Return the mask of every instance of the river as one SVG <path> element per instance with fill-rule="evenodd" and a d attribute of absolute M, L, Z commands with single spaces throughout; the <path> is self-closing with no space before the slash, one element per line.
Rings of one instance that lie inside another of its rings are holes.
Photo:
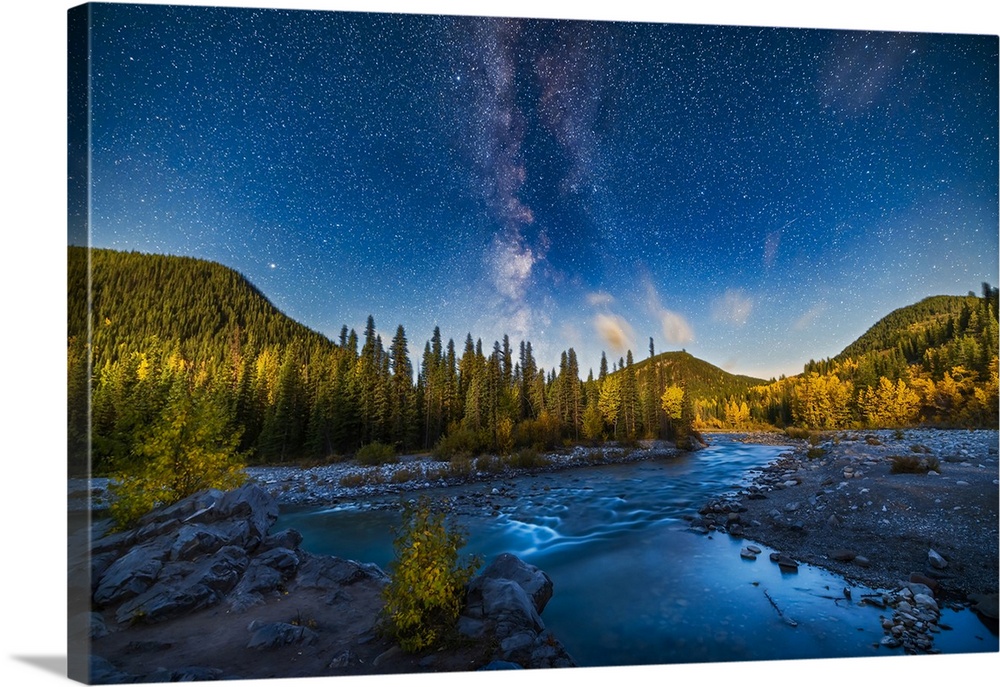
<path fill-rule="evenodd" d="M 785 448 L 720 440 L 706 450 L 680 457 L 586 468 L 424 491 L 433 498 L 450 502 L 454 513 L 450 518 L 470 533 L 465 551 L 482 555 L 485 561 L 506 550 L 545 570 L 554 581 L 554 595 L 541 617 L 580 665 L 599 666 L 886 655 L 901 652 L 878 646 L 883 636 L 879 609 L 860 602 L 872 590 L 854 587 L 830 572 L 803 564 L 796 573 L 785 573 L 768 560 L 767 546 L 755 562 L 741 558 L 739 551 L 748 542 L 723 535 L 701 536 L 687 530 L 687 521 L 705 501 L 743 485 L 749 471 L 773 461 Z M 304 549 L 388 566 L 392 558 L 392 530 L 399 522 L 398 496 L 362 505 L 285 509 L 273 531 L 291 526 L 302 533 Z M 970 611 L 947 612 L 941 620 L 955 629 L 937 634 L 936 647 L 950 653 L 998 650 L 997 640 Z"/>

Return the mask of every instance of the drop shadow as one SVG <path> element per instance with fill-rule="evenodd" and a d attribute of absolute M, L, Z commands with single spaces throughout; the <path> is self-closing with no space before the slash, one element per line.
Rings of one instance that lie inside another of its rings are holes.
<path fill-rule="evenodd" d="M 15 655 L 10 658 L 54 674 L 60 677 L 67 677 L 68 661 L 66 655 L 19 656 Z"/>

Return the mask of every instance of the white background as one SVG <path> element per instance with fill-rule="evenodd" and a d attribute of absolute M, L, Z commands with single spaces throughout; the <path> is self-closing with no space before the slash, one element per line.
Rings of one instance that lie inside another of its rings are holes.
<path fill-rule="evenodd" d="M 0 532 L 0 641 L 0 672 L 6 685 L 62 684 L 66 679 L 65 606 L 65 244 L 65 40 L 66 10 L 77 3 L 43 0 L 15 0 L 0 21 L 3 78 L 0 93 L 4 142 L 0 155 L 3 219 L 0 247 L 3 305 L 0 311 L 0 372 L 0 500 L 3 510 Z M 998 34 L 998 8 L 988 0 L 949 0 L 934 3 L 843 0 L 828 3 L 706 0 L 657 4 L 635 0 L 520 1 L 371 0 L 227 1 L 193 3 L 183 0 L 173 4 L 189 4 L 548 17 L 858 29 L 905 30 Z M 595 684 L 610 681 L 637 685 L 737 683 L 870 684 L 876 682 L 930 685 L 957 679 L 975 681 L 1000 673 L 1000 654 L 983 655 L 911 657 L 530 672 L 516 677 L 530 685 L 567 680 Z M 337 686 L 388 684 L 415 687 L 469 684 L 498 685 L 512 676 L 496 673 L 477 675 L 337 678 Z M 237 681 L 233 685 L 283 686 L 333 683 L 327 678 L 305 680 Z"/>

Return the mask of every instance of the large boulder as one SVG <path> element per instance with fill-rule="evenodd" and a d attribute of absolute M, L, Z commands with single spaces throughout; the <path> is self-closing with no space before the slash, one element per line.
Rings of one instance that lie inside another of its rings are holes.
<path fill-rule="evenodd" d="M 491 645 L 496 647 L 495 659 L 530 668 L 563 667 L 575 665 L 563 646 L 546 630 L 540 614 L 553 594 L 552 580 L 544 572 L 508 553 L 499 556 L 468 584 L 465 607 L 458 623 L 459 632 L 471 637 L 491 636 Z"/>
<path fill-rule="evenodd" d="M 510 553 L 501 553 L 470 583 L 469 590 L 472 594 L 488 579 L 512 580 L 525 591 L 531 599 L 537 612 L 542 613 L 553 593 L 553 584 L 550 577 L 546 573 L 535 566 L 527 563 Z"/>

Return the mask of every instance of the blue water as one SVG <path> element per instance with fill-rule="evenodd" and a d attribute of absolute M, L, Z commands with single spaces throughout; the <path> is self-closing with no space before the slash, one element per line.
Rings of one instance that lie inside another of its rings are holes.
<path fill-rule="evenodd" d="M 463 505 L 452 519 L 470 533 L 466 551 L 481 554 L 485 561 L 506 550 L 545 570 L 554 581 L 554 595 L 541 617 L 580 665 L 596 666 L 886 655 L 901 651 L 880 648 L 882 611 L 857 603 L 868 590 L 852 587 L 852 602 L 843 593 L 848 584 L 836 575 L 803 564 L 795 574 L 782 573 L 769 559 L 767 546 L 755 562 L 742 559 L 738 551 L 748 542 L 723 535 L 700 536 L 687 531 L 687 521 L 706 500 L 740 486 L 748 470 L 768 463 L 786 448 L 719 441 L 712 447 L 688 456 L 624 465 L 601 466 L 424 492 L 431 497 Z M 399 522 L 399 508 L 374 509 L 368 504 L 322 509 L 294 510 L 284 513 L 275 528 L 293 527 L 303 533 L 305 549 L 387 566 L 392 558 L 392 530 Z M 948 624 L 956 629 L 936 635 L 937 646 L 950 653 L 997 650 L 997 640 L 970 611 L 949 615 Z M 398 496 L 381 503 L 397 506 Z"/>

